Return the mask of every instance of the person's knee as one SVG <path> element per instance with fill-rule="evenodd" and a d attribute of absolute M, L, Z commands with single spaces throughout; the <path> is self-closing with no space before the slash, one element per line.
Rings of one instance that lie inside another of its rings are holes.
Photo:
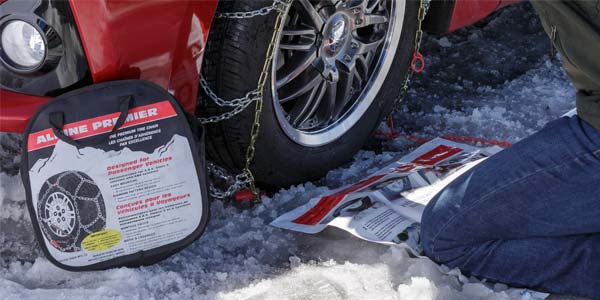
<path fill-rule="evenodd" d="M 439 226 L 435 218 L 432 213 L 432 206 L 428 205 L 423 213 L 421 221 L 421 240 L 423 249 L 425 254 L 433 260 L 437 261 L 433 252 L 434 248 L 433 244 L 438 231 Z"/>
<path fill-rule="evenodd" d="M 463 230 L 461 226 L 456 224 L 460 223 L 460 211 L 440 209 L 436 210 L 436 205 L 428 205 L 423 213 L 421 227 L 421 240 L 424 254 L 432 260 L 440 264 L 446 265 L 452 268 L 462 266 L 462 262 L 469 260 L 471 246 L 477 246 L 471 243 L 468 230 Z"/>
<path fill-rule="evenodd" d="M 450 254 L 450 256 L 456 258 L 456 254 L 454 250 L 465 246 L 466 241 L 470 240 L 469 230 L 463 230 L 461 219 L 463 219 L 465 213 L 473 203 L 472 198 L 474 194 L 466 190 L 470 180 L 470 176 L 467 172 L 450 184 L 430 201 L 424 210 L 421 221 L 421 238 L 422 244 L 425 254 L 433 260 L 440 263 L 445 263 L 447 260 L 446 254 Z M 462 250 L 456 250 L 458 254 Z"/>
<path fill-rule="evenodd" d="M 422 216 L 421 223 L 421 238 L 423 249 L 426 255 L 434 261 L 442 263 L 442 259 L 439 255 L 439 246 L 438 244 L 439 240 L 447 240 L 444 236 L 444 232 L 452 218 L 449 218 L 454 215 L 454 212 L 445 205 L 439 203 L 446 201 L 444 194 L 440 193 L 427 205 Z"/>

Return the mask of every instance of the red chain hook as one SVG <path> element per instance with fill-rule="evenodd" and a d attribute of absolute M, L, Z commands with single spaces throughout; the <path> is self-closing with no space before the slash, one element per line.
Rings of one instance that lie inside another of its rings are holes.
<path fill-rule="evenodd" d="M 418 73 L 422 72 L 424 70 L 426 63 L 425 65 L 425 60 L 423 56 L 420 52 L 416 51 L 415 51 L 412 58 L 410 67 L 413 72 Z"/>

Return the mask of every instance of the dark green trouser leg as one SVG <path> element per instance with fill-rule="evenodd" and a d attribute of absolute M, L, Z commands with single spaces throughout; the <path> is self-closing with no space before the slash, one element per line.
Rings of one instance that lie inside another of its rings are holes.
<path fill-rule="evenodd" d="M 551 38 L 556 48 L 562 55 L 565 69 L 577 90 L 577 107 L 578 115 L 584 120 L 600 131 L 600 0 L 572 1 L 555 1 L 530 1 L 539 13 L 544 28 Z"/>

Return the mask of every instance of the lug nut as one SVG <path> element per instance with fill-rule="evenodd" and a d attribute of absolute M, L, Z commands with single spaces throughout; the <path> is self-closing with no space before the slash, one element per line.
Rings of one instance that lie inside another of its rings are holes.
<path fill-rule="evenodd" d="M 351 48 L 354 49 L 358 49 L 358 44 L 354 42 L 351 43 Z"/>
<path fill-rule="evenodd" d="M 361 25 L 363 22 L 363 20 L 361 19 L 356 19 L 355 24 L 357 25 Z"/>
<path fill-rule="evenodd" d="M 351 56 L 347 54 L 344 56 L 344 60 L 348 62 L 352 61 L 351 60 Z"/>

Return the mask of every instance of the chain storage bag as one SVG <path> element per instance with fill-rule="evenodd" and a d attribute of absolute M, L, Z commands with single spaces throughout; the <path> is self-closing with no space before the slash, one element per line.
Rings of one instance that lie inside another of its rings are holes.
<path fill-rule="evenodd" d="M 47 103 L 31 119 L 25 132 L 21 172 L 26 191 L 28 207 L 37 238 L 45 254 L 51 262 L 62 268 L 74 271 L 103 269 L 120 266 L 134 266 L 150 264 L 167 257 L 198 238 L 207 224 L 209 212 L 202 128 L 195 125 L 196 133 L 192 132 L 184 113 L 173 97 L 161 88 L 151 83 L 138 80 L 127 80 L 98 84 L 67 93 Z"/>

